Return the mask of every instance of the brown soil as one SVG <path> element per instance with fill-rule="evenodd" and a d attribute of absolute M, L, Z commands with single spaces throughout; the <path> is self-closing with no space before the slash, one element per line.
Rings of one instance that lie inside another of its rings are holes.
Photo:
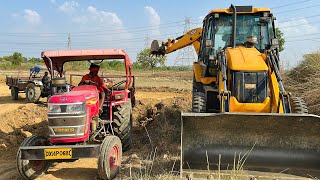
<path fill-rule="evenodd" d="M 191 97 L 190 93 L 178 92 L 152 92 L 148 91 L 149 92 L 137 91 L 137 102 L 136 106 L 133 110 L 134 123 L 133 132 L 133 148 L 124 154 L 121 173 L 118 177 L 121 179 L 128 177 L 140 178 L 150 176 L 155 177 L 160 174 L 171 171 L 172 168 L 177 171 L 178 167 L 178 161 L 180 130 L 179 132 L 180 110 L 188 110 Z M 15 161 L 16 153 L 21 142 L 28 136 L 32 134 L 43 135 L 47 135 L 47 109 L 45 103 L 46 99 L 42 99 L 42 103 L 37 104 L 27 103 L 23 94 L 19 94 L 20 98 L 17 102 L 10 99 L 10 91 L 4 83 L 0 83 L 0 91 L 0 165 L 0 179 L 21 179 L 17 171 Z M 64 163 L 55 163 L 44 176 L 38 179 L 94 179 L 97 175 L 97 159 L 91 158 L 89 159 L 81 159 L 74 162 Z"/>

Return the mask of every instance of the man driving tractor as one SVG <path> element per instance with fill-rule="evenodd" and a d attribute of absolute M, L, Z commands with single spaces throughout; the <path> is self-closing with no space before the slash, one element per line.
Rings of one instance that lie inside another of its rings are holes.
<path fill-rule="evenodd" d="M 97 88 L 99 92 L 100 96 L 99 101 L 99 112 L 101 115 L 102 111 L 103 103 L 104 103 L 105 99 L 105 91 L 109 91 L 108 87 L 104 84 L 102 79 L 98 76 L 98 71 L 99 73 L 100 66 L 95 64 L 91 64 L 89 70 L 90 70 L 89 74 L 84 75 L 81 80 L 79 84 L 80 85 L 93 85 L 97 86 Z"/>

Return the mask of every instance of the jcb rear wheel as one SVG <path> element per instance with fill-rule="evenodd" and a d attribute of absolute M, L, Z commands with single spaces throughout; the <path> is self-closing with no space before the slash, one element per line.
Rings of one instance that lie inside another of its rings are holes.
<path fill-rule="evenodd" d="M 116 136 L 107 136 L 103 141 L 100 148 L 100 153 L 101 153 L 98 160 L 98 170 L 99 178 L 106 180 L 114 179 L 119 172 L 120 170 L 122 155 L 122 148 L 120 139 Z"/>
<path fill-rule="evenodd" d="M 113 119 L 114 125 L 113 123 L 113 128 L 115 135 L 119 137 L 121 140 L 123 148 L 123 151 L 126 151 L 130 149 L 131 148 L 132 140 L 132 132 L 131 134 L 132 128 L 132 114 L 131 116 L 132 110 L 131 101 L 129 98 L 128 101 L 124 104 L 119 105 L 115 107 L 114 106 Z"/>
<path fill-rule="evenodd" d="M 21 150 L 19 149 L 16 157 L 18 170 L 22 178 L 27 179 L 34 179 L 44 174 L 48 169 L 51 165 L 52 161 L 42 160 L 25 160 L 21 159 Z M 25 139 L 22 143 L 20 147 L 31 146 L 46 146 L 50 145 L 50 143 L 45 137 L 39 136 L 34 135 Z"/>
<path fill-rule="evenodd" d="M 305 102 L 302 98 L 298 97 L 290 97 L 291 112 L 294 113 L 303 114 L 307 114 L 308 112 L 308 110 Z"/>
<path fill-rule="evenodd" d="M 201 113 L 206 111 L 205 98 L 205 94 L 201 92 L 193 92 L 192 97 L 192 112 Z"/>

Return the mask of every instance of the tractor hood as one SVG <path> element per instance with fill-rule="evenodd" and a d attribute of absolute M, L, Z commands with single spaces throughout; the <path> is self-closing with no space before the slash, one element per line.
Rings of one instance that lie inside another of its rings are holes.
<path fill-rule="evenodd" d="M 255 48 L 248 48 L 241 46 L 237 46 L 239 47 L 231 48 L 227 48 L 226 53 L 228 66 L 229 66 L 231 70 L 238 71 L 267 71 L 268 69 L 267 65 L 262 56 L 260 52 Z"/>
<path fill-rule="evenodd" d="M 93 98 L 97 98 L 98 99 L 99 94 L 97 89 L 95 86 L 87 85 L 83 85 L 85 86 L 80 86 L 73 88 L 71 92 L 69 92 L 57 95 L 53 95 L 49 100 L 49 103 L 57 103 L 61 104 L 68 103 L 74 103 L 85 102 L 85 101 Z"/>

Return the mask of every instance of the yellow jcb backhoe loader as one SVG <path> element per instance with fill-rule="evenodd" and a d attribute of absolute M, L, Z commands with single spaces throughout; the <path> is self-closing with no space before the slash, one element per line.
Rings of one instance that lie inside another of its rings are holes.
<path fill-rule="evenodd" d="M 181 174 L 191 173 L 195 170 L 232 169 L 242 169 L 281 172 L 304 175 L 319 173 L 320 165 L 320 116 L 309 114 L 305 102 L 300 98 L 291 96 L 285 91 L 279 70 L 279 62 L 278 41 L 275 31 L 275 18 L 268 8 L 254 8 L 250 6 L 237 6 L 231 5 L 229 9 L 213 9 L 205 18 L 203 22 L 203 28 L 192 29 L 182 36 L 173 40 L 169 39 L 166 43 L 154 39 L 151 45 L 152 54 L 163 55 L 193 44 L 198 55 L 198 61 L 193 64 L 194 78 L 193 82 L 192 109 L 193 113 L 182 113 L 181 158 Z"/>

